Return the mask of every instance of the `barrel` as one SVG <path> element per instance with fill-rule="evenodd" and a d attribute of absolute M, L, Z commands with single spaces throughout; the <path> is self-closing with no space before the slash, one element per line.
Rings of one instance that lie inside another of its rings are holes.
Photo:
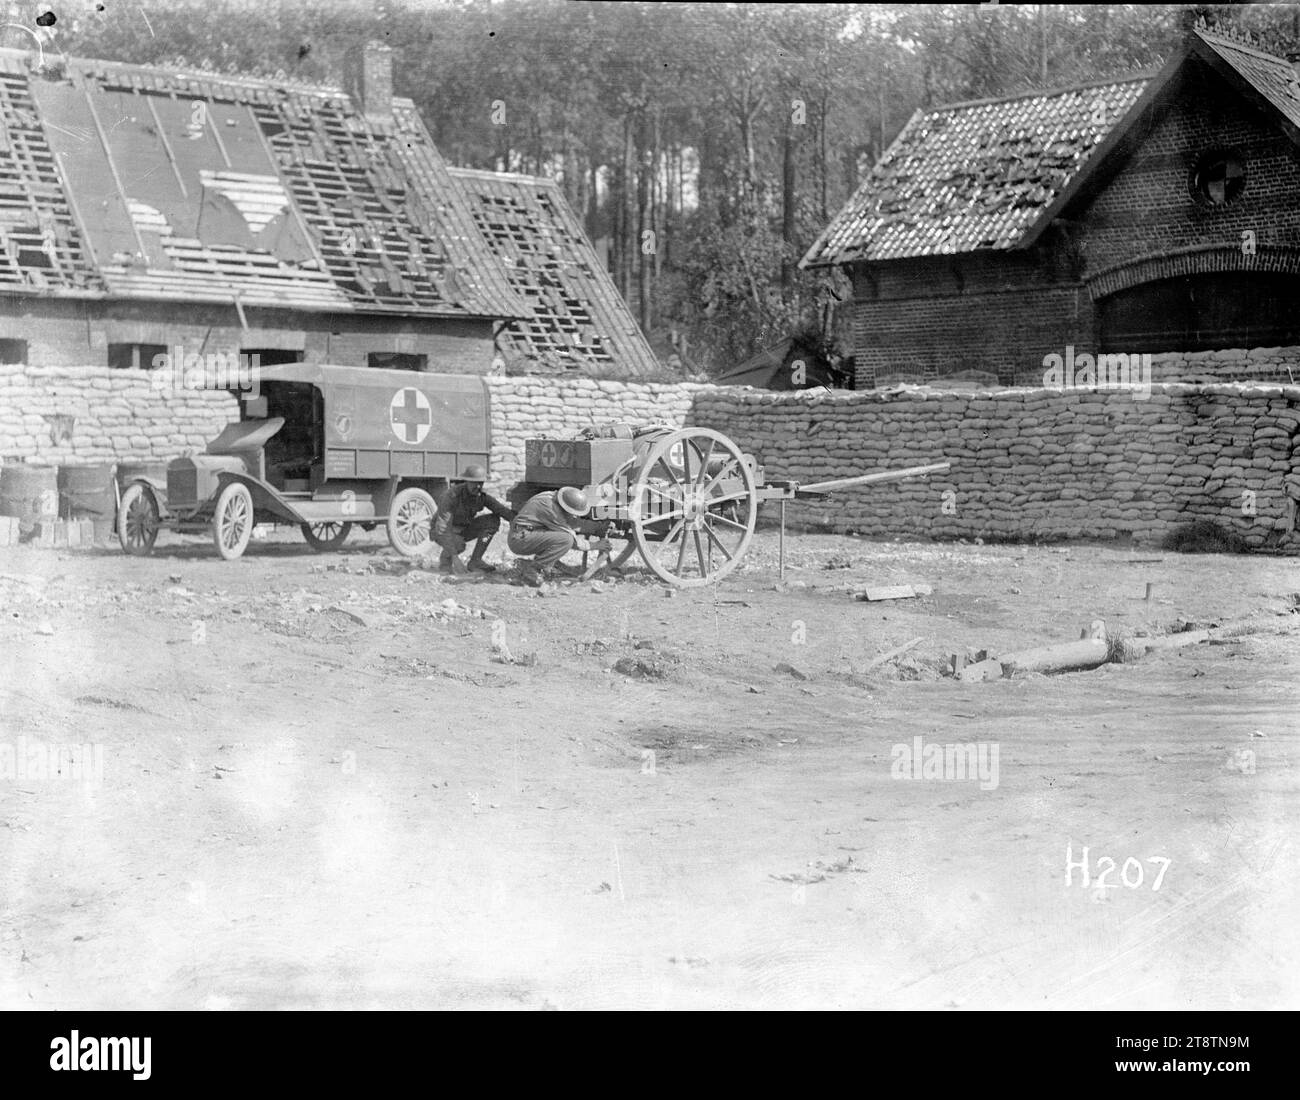
<path fill-rule="evenodd" d="M 116 494 L 113 465 L 67 465 L 60 467 L 58 479 L 60 500 L 59 514 L 63 519 L 92 521 L 96 541 L 108 540 L 113 536 L 116 508 Z"/>
<path fill-rule="evenodd" d="M 7 461 L 0 469 L 0 515 L 18 517 L 21 536 L 30 535 L 39 520 L 58 518 L 58 467 Z"/>

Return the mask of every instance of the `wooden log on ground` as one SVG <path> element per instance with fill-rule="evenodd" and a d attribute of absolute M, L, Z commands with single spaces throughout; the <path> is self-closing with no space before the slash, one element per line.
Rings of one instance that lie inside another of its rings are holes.
<path fill-rule="evenodd" d="M 1156 650 L 1174 649 L 1207 641 L 1212 636 L 1210 630 L 1192 630 L 1154 637 L 1131 639 L 1140 644 L 1149 652 Z"/>
<path fill-rule="evenodd" d="M 1037 672 L 1048 673 L 1092 669 L 1108 661 L 1109 645 L 1104 639 L 1091 638 L 1084 640 L 1039 647 L 1018 651 L 998 658 L 1008 676 L 1023 672 Z"/>
<path fill-rule="evenodd" d="M 1221 642 L 1267 631 L 1269 623 L 1256 618 L 1231 621 L 1217 627 L 1186 631 L 1151 637 L 1137 637 L 1126 639 L 1121 643 L 1119 660 L 1130 661 L 1152 652 L 1176 649 L 1198 644 Z"/>
<path fill-rule="evenodd" d="M 924 637 L 918 637 L 875 658 L 865 667 L 864 672 L 868 672 L 902 655 L 924 641 Z"/>
<path fill-rule="evenodd" d="M 1270 624 L 1267 620 L 1258 618 L 1231 621 L 1209 629 L 1210 639 L 1218 639 L 1235 638 L 1258 633 L 1268 633 L 1270 625 L 1277 627 L 1277 622 Z"/>

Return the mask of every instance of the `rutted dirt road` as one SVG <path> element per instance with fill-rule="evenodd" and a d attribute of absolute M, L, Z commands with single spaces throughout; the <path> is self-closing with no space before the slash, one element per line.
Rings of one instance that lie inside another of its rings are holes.
<path fill-rule="evenodd" d="M 0 550 L 0 860 L 0 1006 L 41 1008 L 494 1007 L 1263 1008 L 1300 1007 L 1300 913 L 1296 563 L 1285 559 L 1174 555 L 1138 548 L 937 545 L 794 537 L 785 586 L 776 586 L 775 535 L 761 534 L 744 568 L 717 589 L 673 594 L 644 577 L 538 593 L 494 579 L 452 580 L 399 564 L 374 534 L 336 555 L 316 555 L 288 534 L 224 564 L 203 541 L 164 537 L 154 558 L 129 559 L 115 551 Z M 1071 640 L 1094 618 L 1119 631 L 1258 615 L 1264 633 L 1069 675 L 966 684 L 941 674 L 947 653 Z M 895 778 L 894 747 L 936 743 L 997 746 L 997 781 Z M 17 756 L 72 743 L 102 746 L 102 781 L 18 772 Z M 929 583 L 928 598 L 869 604 L 851 598 L 865 584 Z M 918 636 L 925 640 L 896 662 L 864 672 L 871 659 Z M 1077 863 L 1088 846 L 1091 885 L 1065 866 L 1068 844 Z"/>

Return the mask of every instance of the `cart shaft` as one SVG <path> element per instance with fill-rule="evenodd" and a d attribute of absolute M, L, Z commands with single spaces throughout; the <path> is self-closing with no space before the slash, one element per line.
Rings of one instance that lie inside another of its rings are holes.
<path fill-rule="evenodd" d="M 853 477 L 832 480 L 804 485 L 796 484 L 793 491 L 797 495 L 803 493 L 825 493 L 862 485 L 885 483 L 950 470 L 951 463 L 946 462 L 895 470 L 881 471 Z"/>

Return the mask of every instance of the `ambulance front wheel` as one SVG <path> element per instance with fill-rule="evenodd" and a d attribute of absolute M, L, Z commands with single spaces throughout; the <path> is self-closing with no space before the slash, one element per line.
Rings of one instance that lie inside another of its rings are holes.
<path fill-rule="evenodd" d="M 386 526 L 389 541 L 394 550 L 404 556 L 413 557 L 424 553 L 431 546 L 431 530 L 437 507 L 431 495 L 422 489 L 412 487 L 400 490 L 393 500 Z"/>

